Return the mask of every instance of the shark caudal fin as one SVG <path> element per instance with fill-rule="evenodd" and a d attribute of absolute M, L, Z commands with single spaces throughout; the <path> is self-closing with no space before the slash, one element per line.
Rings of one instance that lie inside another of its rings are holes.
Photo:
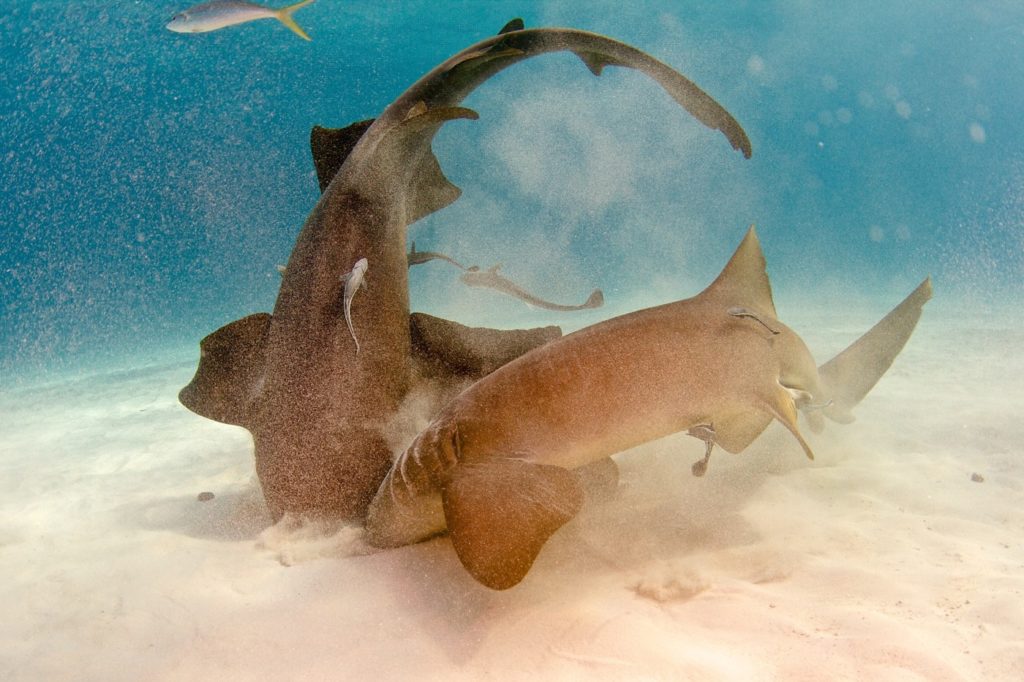
<path fill-rule="evenodd" d="M 740 308 L 775 319 L 777 314 L 774 306 L 770 282 L 766 270 L 766 262 L 754 227 L 751 226 L 737 249 L 720 274 L 699 296 L 703 298 L 714 299 L 720 302 L 724 309 Z"/>
<path fill-rule="evenodd" d="M 291 15 L 298 10 L 315 1 L 313 0 L 303 0 L 292 5 L 277 10 L 275 15 L 278 20 L 301 38 L 310 42 L 310 38 L 294 20 Z"/>
<path fill-rule="evenodd" d="M 251 403 L 256 396 L 265 371 L 266 339 L 271 319 L 270 314 L 258 313 L 235 321 L 206 336 L 200 343 L 200 362 L 192 381 L 179 392 L 179 401 L 188 409 L 204 417 L 224 423 L 246 427 Z"/>
<path fill-rule="evenodd" d="M 457 555 L 468 572 L 479 582 L 492 589 L 503 590 L 518 584 L 526 575 L 544 544 L 552 534 L 578 513 L 584 498 L 576 473 L 561 467 L 534 463 L 519 459 L 493 457 L 479 463 L 458 465 L 453 472 L 451 481 L 443 492 L 443 505 L 448 529 Z"/>
<path fill-rule="evenodd" d="M 926 278 L 914 291 L 872 328 L 847 348 L 819 368 L 819 375 L 827 396 L 831 399 L 831 403 L 823 409 L 824 415 L 839 423 L 848 423 L 854 420 L 850 410 L 860 402 L 889 368 L 913 332 L 922 313 L 923 306 L 932 296 L 931 278 Z"/>

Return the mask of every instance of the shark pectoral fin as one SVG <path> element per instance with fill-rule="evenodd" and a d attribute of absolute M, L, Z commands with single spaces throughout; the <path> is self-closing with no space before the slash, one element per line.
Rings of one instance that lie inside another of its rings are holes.
<path fill-rule="evenodd" d="M 454 548 L 462 564 L 477 581 L 495 590 L 509 589 L 523 579 L 543 546 L 552 534 L 577 514 L 583 503 L 583 495 L 574 473 L 561 467 L 502 457 L 494 457 L 480 463 L 457 465 L 442 495 L 445 517 Z"/>
<path fill-rule="evenodd" d="M 315 126 L 311 129 L 310 138 L 310 146 L 321 192 L 325 190 L 351 152 L 368 128 L 373 124 L 375 119 L 369 119 L 354 123 L 344 128 L 335 129 Z"/>
<path fill-rule="evenodd" d="M 810 411 L 803 411 L 802 413 L 807 422 L 809 427 L 812 432 L 818 434 L 823 432 L 824 428 L 824 420 L 820 412 L 821 411 L 808 412 Z"/>
<path fill-rule="evenodd" d="M 813 451 L 800 433 L 797 421 L 798 415 L 794 401 L 788 391 L 783 386 L 779 385 L 768 405 L 772 413 L 795 437 L 809 459 L 814 460 Z"/>
<path fill-rule="evenodd" d="M 410 317 L 410 329 L 413 359 L 421 373 L 426 376 L 454 376 L 464 378 L 480 378 L 529 351 L 561 336 L 561 328 L 553 326 L 521 330 L 503 330 L 470 327 L 454 322 L 422 313 L 413 313 Z"/>
<path fill-rule="evenodd" d="M 918 287 L 871 329 L 847 348 L 819 368 L 819 375 L 826 394 L 832 401 L 823 411 L 826 417 L 841 423 L 848 423 L 853 420 L 850 410 L 860 402 L 889 368 L 912 334 L 922 313 L 923 306 L 932 296 L 931 278 L 926 278 Z"/>
<path fill-rule="evenodd" d="M 473 110 L 462 107 L 438 107 L 431 109 L 417 105 L 412 108 L 408 117 L 388 131 L 377 152 L 385 157 L 391 156 L 393 167 L 405 167 L 409 169 L 410 190 L 406 198 L 406 211 L 407 225 L 412 223 L 451 204 L 460 196 L 461 191 L 446 178 L 435 155 L 427 144 L 425 149 L 416 147 L 425 139 L 429 140 L 441 125 L 447 121 L 459 119 L 475 120 L 480 116 Z"/>
<path fill-rule="evenodd" d="M 615 461 L 611 457 L 606 457 L 574 470 L 579 484 L 587 500 L 605 500 L 611 498 L 618 488 L 619 478 L 619 469 Z"/>
<path fill-rule="evenodd" d="M 270 325 L 271 315 L 260 312 L 235 321 L 206 336 L 200 343 L 200 361 L 192 381 L 179 392 L 179 401 L 188 409 L 204 417 L 224 423 L 246 427 L 248 423 L 249 406 L 258 393 L 265 372 L 265 338 Z"/>
<path fill-rule="evenodd" d="M 409 205 L 409 216 L 410 224 L 455 202 L 461 196 L 461 190 L 446 178 L 435 155 L 431 151 L 421 163 L 420 171 L 414 179 Z"/>

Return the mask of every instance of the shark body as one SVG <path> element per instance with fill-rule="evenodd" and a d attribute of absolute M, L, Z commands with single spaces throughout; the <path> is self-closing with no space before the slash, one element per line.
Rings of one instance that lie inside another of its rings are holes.
<path fill-rule="evenodd" d="M 525 354 L 472 385 L 449 403 L 399 458 L 378 491 L 367 516 L 368 539 L 378 546 L 397 546 L 417 542 L 447 530 L 460 560 L 473 577 L 490 588 L 505 589 L 521 581 L 547 539 L 580 510 L 584 496 L 578 473 L 616 453 L 676 432 L 686 431 L 706 442 L 734 453 L 744 450 L 775 418 L 792 433 L 809 458 L 814 456 L 797 423 L 798 409 L 860 392 L 824 381 L 805 344 L 796 333 L 778 321 L 759 243 L 752 228 L 720 276 L 698 296 L 621 316 L 575 332 Z M 931 290 L 927 281 L 875 330 L 858 342 L 861 349 L 838 361 L 860 385 L 872 385 L 889 365 L 876 359 L 895 357 L 911 333 Z M 824 374 L 835 381 L 841 373 L 827 369 Z"/>
<path fill-rule="evenodd" d="M 192 382 L 179 393 L 180 402 L 198 414 L 245 427 L 253 436 L 257 474 L 272 516 L 361 518 L 391 465 L 391 454 L 382 430 L 420 374 L 416 368 L 474 378 L 559 333 L 556 329 L 503 332 L 467 328 L 435 317 L 410 315 L 406 229 L 411 223 L 454 202 L 461 192 L 445 178 L 431 148 L 432 138 L 446 121 L 478 117 L 458 104 L 474 89 L 505 68 L 532 56 L 559 51 L 574 51 L 595 75 L 608 66 L 623 66 L 645 72 L 704 125 L 722 132 L 733 147 L 750 156 L 750 141 L 737 122 L 724 108 L 677 71 L 639 50 L 600 35 L 569 29 L 521 29 L 521 23 L 512 22 L 499 34 L 467 48 L 426 74 L 375 118 L 338 130 L 314 128 L 312 142 L 322 195 L 299 234 L 283 274 L 273 314 L 256 314 L 225 326 L 202 341 L 200 365 Z M 352 314 L 352 325 L 360 330 L 361 351 L 354 361 L 343 313 L 342 276 L 359 257 L 373 263 L 373 286 L 364 292 Z"/>

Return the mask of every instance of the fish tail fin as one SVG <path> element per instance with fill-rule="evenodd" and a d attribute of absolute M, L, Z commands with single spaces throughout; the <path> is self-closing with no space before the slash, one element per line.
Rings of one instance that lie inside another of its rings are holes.
<path fill-rule="evenodd" d="M 604 299 L 602 291 L 599 289 L 595 289 L 589 297 L 582 307 L 585 308 L 596 308 L 601 307 L 604 303 Z"/>
<path fill-rule="evenodd" d="M 313 2 L 315 0 L 301 0 L 301 1 L 283 8 L 278 9 L 276 15 L 279 21 L 295 33 L 301 38 L 310 42 L 311 39 L 294 20 L 291 15 L 299 9 Z"/>
<path fill-rule="evenodd" d="M 853 421 L 851 409 L 859 403 L 886 372 L 911 336 L 921 316 L 923 307 L 932 296 L 932 286 L 930 276 L 872 328 L 847 348 L 819 368 L 819 375 L 831 402 L 823 411 L 825 416 L 840 423 L 848 423 Z"/>

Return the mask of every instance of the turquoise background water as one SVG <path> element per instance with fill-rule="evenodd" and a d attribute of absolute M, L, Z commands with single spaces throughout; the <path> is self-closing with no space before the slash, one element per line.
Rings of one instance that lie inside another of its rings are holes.
<path fill-rule="evenodd" d="M 580 303 L 598 285 L 609 300 L 601 315 L 694 294 L 715 275 L 750 223 L 758 223 L 780 307 L 876 305 L 880 315 L 930 272 L 938 300 L 977 307 L 1020 302 L 1024 269 L 1024 5 L 1016 1 L 720 2 L 369 2 L 321 0 L 294 15 L 314 40 L 305 43 L 276 22 L 262 21 L 201 35 L 174 35 L 163 24 L 187 2 L 18 2 L 0 12 L 0 296 L 0 372 L 8 382 L 194 354 L 198 338 L 228 321 L 273 306 L 282 264 L 318 194 L 307 143 L 312 124 L 338 126 L 375 115 L 431 67 L 521 15 L 529 26 L 567 26 L 596 31 L 633 44 L 682 71 L 732 112 L 753 140 L 754 157 L 746 162 L 716 133 L 703 129 L 642 74 L 617 68 L 596 79 L 571 55 L 549 55 L 513 67 L 482 86 L 467 102 L 482 119 L 447 124 L 434 143 L 443 168 L 465 194 L 460 201 L 410 229 L 419 249 L 442 249 L 471 264 L 505 263 L 504 273 L 549 299 Z M 517 324 L 547 319 L 516 302 L 460 286 L 455 272 L 435 263 L 412 272 L 414 306 L 474 324 Z M 549 318 L 571 326 L 592 316 Z"/>

